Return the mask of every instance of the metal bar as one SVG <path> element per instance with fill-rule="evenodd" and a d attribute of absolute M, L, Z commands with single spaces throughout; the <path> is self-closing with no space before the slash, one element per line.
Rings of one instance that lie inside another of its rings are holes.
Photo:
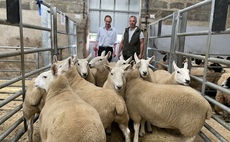
<path fill-rule="evenodd" d="M 155 39 L 158 38 L 168 38 L 173 36 L 170 34 L 169 35 L 165 35 L 157 36 L 150 36 L 149 38 Z"/>
<path fill-rule="evenodd" d="M 61 31 L 57 30 L 58 35 L 59 34 L 63 34 L 66 35 L 68 34 L 64 31 Z"/>
<path fill-rule="evenodd" d="M 18 97 L 22 94 L 22 91 L 18 91 L 20 92 L 17 92 L 13 95 L 12 95 L 9 97 L 0 102 L 0 109 L 2 107 L 11 101 Z"/>
<path fill-rule="evenodd" d="M 21 70 L 0 70 L 0 72 L 21 72 Z M 29 70 L 28 70 L 24 72 L 29 72 Z"/>
<path fill-rule="evenodd" d="M 149 24 L 149 26 L 153 25 L 158 24 L 159 21 L 163 21 L 173 17 L 173 14 L 171 14 L 167 16 L 162 18 L 155 22 Z"/>
<path fill-rule="evenodd" d="M 21 60 L 0 60 L 0 62 L 21 62 Z M 26 60 L 23 62 L 30 63 L 35 63 L 37 61 L 34 61 L 30 60 L 32 61 Z"/>
<path fill-rule="evenodd" d="M 41 4 L 49 8 L 52 6 L 50 4 L 45 2 L 44 0 Z M 39 0 L 34 0 L 37 1 Z"/>
<path fill-rule="evenodd" d="M 12 116 L 17 112 L 21 110 L 22 106 L 22 104 L 18 105 L 20 106 L 15 107 L 12 111 L 8 113 L 0 119 L 0 126 L 2 124 Z"/>
<path fill-rule="evenodd" d="M 18 125 L 21 125 L 19 124 L 23 121 L 23 117 L 20 118 L 12 125 L 5 131 L 0 135 L 0 141 L 4 140 L 4 138 L 10 134 Z"/>
<path fill-rule="evenodd" d="M 206 123 L 203 125 L 214 135 L 222 142 L 228 142 L 228 140 L 227 140 L 215 130 L 209 125 Z"/>
<path fill-rule="evenodd" d="M 53 39 L 54 43 L 53 41 L 54 45 L 54 55 L 57 55 L 58 59 L 60 58 L 59 55 L 58 50 L 58 46 L 57 31 L 57 8 L 55 7 L 52 8 L 53 22 Z"/>
<path fill-rule="evenodd" d="M 90 8 L 89 11 L 93 11 L 106 12 L 110 12 L 123 13 L 128 13 L 139 14 L 139 11 L 126 11 L 122 10 L 124 11 L 120 10 L 115 10 L 101 9 L 94 9 Z"/>
<path fill-rule="evenodd" d="M 212 2 L 212 0 L 207 0 L 200 2 L 191 6 L 185 8 L 181 10 L 178 11 L 181 13 L 183 13 L 194 9 L 205 5 Z"/>
<path fill-rule="evenodd" d="M 222 109 L 229 113 L 230 113 L 230 109 L 226 106 L 218 102 L 214 99 L 206 95 L 204 97 L 210 102 L 213 104 L 217 105 Z"/>
<path fill-rule="evenodd" d="M 5 83 L 1 84 L 0 85 L 0 89 L 4 87 L 8 86 L 16 82 L 21 80 L 21 76 L 17 76 L 19 77 L 16 77 Z M 30 72 L 25 74 L 25 77 L 28 77 L 39 72 L 47 69 L 50 68 L 51 65 L 50 65 L 43 67 L 37 70 L 33 71 Z"/>
<path fill-rule="evenodd" d="M 198 133 L 201 138 L 205 140 L 205 142 L 213 142 L 201 131 Z"/>
<path fill-rule="evenodd" d="M 14 46 L 0 46 L 0 49 L 20 49 L 20 47 Z M 37 47 L 24 47 L 24 49 L 39 48 Z"/>
<path fill-rule="evenodd" d="M 192 54 L 188 53 L 178 52 L 180 51 L 175 51 L 175 53 L 181 55 L 195 58 L 203 60 L 205 59 L 205 56 Z"/>
<path fill-rule="evenodd" d="M 14 51 L 16 52 L 12 52 L 8 53 L 10 52 L 6 53 L 0 53 L 0 59 L 3 58 L 8 57 L 17 56 L 21 55 L 21 52 L 19 51 Z M 39 52 L 49 51 L 52 49 L 44 48 L 41 48 L 37 49 L 32 49 L 26 50 L 25 49 L 24 54 L 27 54 Z"/>
<path fill-rule="evenodd" d="M 228 124 L 224 121 L 215 115 L 213 113 L 212 118 L 215 120 L 224 127 L 228 130 L 230 131 L 230 125 Z"/>
<path fill-rule="evenodd" d="M 203 35 L 207 35 L 208 33 L 208 31 L 195 31 L 193 32 L 179 33 L 177 33 L 177 36 L 190 36 Z M 213 32 L 211 34 L 211 35 L 215 35 L 226 34 L 230 34 L 230 29 L 229 28 L 224 31 L 218 32 L 219 33 Z"/>
<path fill-rule="evenodd" d="M 34 29 L 48 31 L 50 32 L 52 30 L 49 28 L 38 26 L 32 25 L 23 23 L 22 26 L 25 28 Z M 12 24 L 5 21 L 7 20 L 4 20 L 0 19 L 0 24 L 4 25 L 13 26 L 19 27 L 19 24 Z"/>

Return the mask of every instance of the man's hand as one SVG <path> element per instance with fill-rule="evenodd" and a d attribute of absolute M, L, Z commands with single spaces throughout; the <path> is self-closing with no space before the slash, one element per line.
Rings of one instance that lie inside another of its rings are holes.
<path fill-rule="evenodd" d="M 113 53 L 113 57 L 116 57 L 116 53 Z"/>
<path fill-rule="evenodd" d="M 140 59 L 142 59 L 142 54 L 139 54 L 138 57 Z"/>
<path fill-rule="evenodd" d="M 94 51 L 98 51 L 98 49 L 95 45 L 93 48 Z"/>

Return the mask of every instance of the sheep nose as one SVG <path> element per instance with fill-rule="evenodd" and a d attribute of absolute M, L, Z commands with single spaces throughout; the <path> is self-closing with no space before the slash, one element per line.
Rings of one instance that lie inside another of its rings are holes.
<path fill-rule="evenodd" d="M 87 76 L 87 73 L 83 73 L 82 76 L 85 77 Z"/>
<path fill-rule="evenodd" d="M 190 80 L 186 80 L 188 79 L 185 80 L 186 84 L 189 84 L 190 82 Z"/>
<path fill-rule="evenodd" d="M 117 88 L 119 91 L 122 87 L 123 86 L 117 86 Z"/>
<path fill-rule="evenodd" d="M 147 72 L 143 72 L 143 75 L 146 76 L 147 74 Z"/>

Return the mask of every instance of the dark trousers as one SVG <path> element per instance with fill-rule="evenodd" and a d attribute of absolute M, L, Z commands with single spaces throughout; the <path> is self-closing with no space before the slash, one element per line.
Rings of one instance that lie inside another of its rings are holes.
<path fill-rule="evenodd" d="M 111 54 L 111 55 L 108 60 L 110 63 L 112 59 L 113 49 L 113 47 L 105 46 L 99 46 L 98 55 L 99 56 L 101 56 L 102 51 L 103 51 L 107 52 L 104 54 L 107 54 L 110 50 Z"/>

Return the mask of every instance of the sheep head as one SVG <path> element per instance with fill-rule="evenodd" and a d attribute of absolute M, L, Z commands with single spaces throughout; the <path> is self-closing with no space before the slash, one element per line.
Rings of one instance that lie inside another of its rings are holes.
<path fill-rule="evenodd" d="M 187 69 L 188 65 L 186 61 L 184 64 L 184 67 L 183 68 L 179 68 L 176 64 L 174 60 L 173 62 L 173 66 L 175 71 L 174 72 L 174 78 L 175 80 L 178 84 L 189 85 L 190 81 L 189 70 Z"/>
<path fill-rule="evenodd" d="M 141 77 L 146 78 L 147 77 L 149 73 L 148 68 L 150 67 L 148 67 L 151 62 L 155 59 L 155 56 L 153 56 L 150 58 L 146 60 L 144 59 L 138 59 L 137 55 L 136 54 L 135 52 L 134 57 L 136 64 L 133 66 L 136 68 L 138 68 L 139 72 L 141 76 Z"/>
<path fill-rule="evenodd" d="M 120 66 L 128 64 L 132 61 L 132 56 L 130 57 L 126 60 L 125 61 L 122 54 L 120 57 L 120 60 L 118 60 L 115 66 L 119 67 Z"/>
<path fill-rule="evenodd" d="M 130 67 L 131 65 L 129 64 L 125 64 L 127 65 L 123 65 L 119 67 L 116 67 L 116 66 L 112 68 L 112 67 L 106 65 L 106 66 L 108 69 L 109 71 L 110 69 L 110 74 L 108 75 L 108 79 L 112 84 L 114 87 L 116 91 L 120 91 L 124 86 L 125 80 L 125 71 L 127 71 Z"/>
<path fill-rule="evenodd" d="M 92 59 L 89 63 L 89 67 L 92 68 L 98 68 L 96 69 L 100 68 L 104 68 L 104 65 L 108 63 L 108 59 L 111 55 L 111 54 L 110 50 L 105 56 L 105 52 L 104 50 L 101 54 L 101 56 L 98 56 Z"/>
<path fill-rule="evenodd" d="M 76 61 L 75 65 L 78 72 L 81 76 L 82 78 L 86 78 L 88 75 L 89 65 L 89 61 L 92 55 L 91 52 L 88 57 L 84 59 L 78 59 L 76 56 L 74 60 Z"/>

